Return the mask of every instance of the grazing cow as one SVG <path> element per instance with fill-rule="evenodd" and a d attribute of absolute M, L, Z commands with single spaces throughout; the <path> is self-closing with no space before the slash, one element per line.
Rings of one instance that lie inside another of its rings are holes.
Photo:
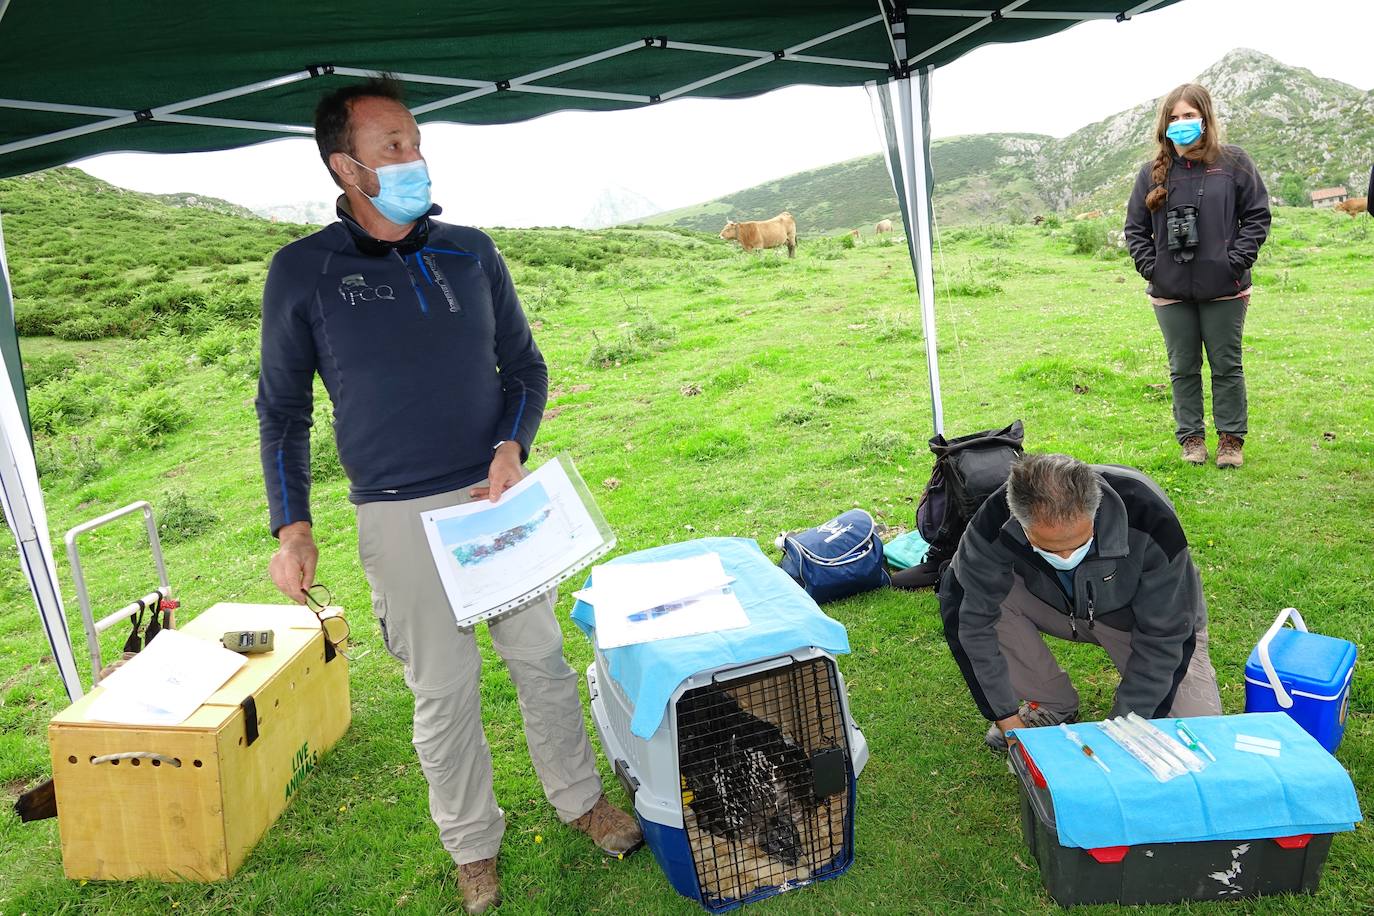
<path fill-rule="evenodd" d="M 850 230 L 850 237 L 857 241 L 860 239 L 860 230 L 857 228 Z"/>
<path fill-rule="evenodd" d="M 885 234 L 893 231 L 893 222 L 889 219 L 884 219 L 875 224 L 875 234 Z"/>
<path fill-rule="evenodd" d="M 789 212 L 785 211 L 770 220 L 737 222 L 728 220 L 719 237 L 726 240 L 737 239 L 745 251 L 774 248 L 787 245 L 789 257 L 794 257 L 796 248 L 796 231 L 795 220 Z"/>
<path fill-rule="evenodd" d="M 1076 215 L 1074 219 L 1079 220 L 1097 219 L 1103 217 L 1103 211 L 1099 210 L 1092 210 Z"/>
<path fill-rule="evenodd" d="M 1365 196 L 1358 198 L 1350 198 L 1336 205 L 1334 209 L 1347 213 L 1349 216 L 1354 217 L 1361 213 L 1367 212 L 1368 207 L 1368 200 Z"/>
<path fill-rule="evenodd" d="M 1046 220 L 1045 216 L 1037 214 L 1031 218 L 1031 225 L 1038 226 L 1044 223 Z"/>

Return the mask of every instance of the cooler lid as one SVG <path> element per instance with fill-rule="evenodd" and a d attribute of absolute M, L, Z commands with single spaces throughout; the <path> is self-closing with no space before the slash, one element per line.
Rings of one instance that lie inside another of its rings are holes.
<path fill-rule="evenodd" d="M 1357 649 L 1354 643 L 1346 640 L 1284 627 L 1277 631 L 1270 645 L 1269 652 L 1271 661 L 1282 682 L 1322 696 L 1334 695 L 1343 688 L 1356 657 Z M 1250 653 L 1246 666 L 1246 678 L 1258 683 L 1268 683 L 1256 646 Z"/>

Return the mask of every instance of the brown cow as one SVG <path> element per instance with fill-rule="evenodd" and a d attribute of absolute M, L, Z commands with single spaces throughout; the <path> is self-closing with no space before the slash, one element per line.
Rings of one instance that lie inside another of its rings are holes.
<path fill-rule="evenodd" d="M 893 222 L 889 219 L 884 219 L 875 224 L 875 234 L 881 234 L 888 233 L 893 231 Z"/>
<path fill-rule="evenodd" d="M 787 245 L 789 257 L 794 257 L 796 248 L 796 233 L 795 220 L 789 212 L 785 211 L 770 220 L 737 222 L 728 220 L 719 237 L 726 240 L 738 239 L 745 251 L 774 248 Z"/>
<path fill-rule="evenodd" d="M 1367 212 L 1368 207 L 1368 201 L 1366 197 L 1361 197 L 1357 198 L 1351 198 L 1335 205 L 1334 209 L 1347 213 L 1349 216 L 1354 217 L 1361 213 Z"/>
<path fill-rule="evenodd" d="M 850 237 L 857 241 L 861 237 L 859 229 L 855 228 L 850 231 Z"/>
<path fill-rule="evenodd" d="M 1075 215 L 1075 220 L 1084 220 L 1101 218 L 1104 215 L 1102 210 L 1093 210 Z"/>

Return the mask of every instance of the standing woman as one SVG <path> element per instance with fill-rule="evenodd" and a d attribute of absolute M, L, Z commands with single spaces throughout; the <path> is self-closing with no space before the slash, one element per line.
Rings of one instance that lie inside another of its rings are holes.
<path fill-rule="evenodd" d="M 1189 82 L 1173 90 L 1161 101 L 1155 131 L 1158 154 L 1140 169 L 1128 206 L 1124 233 L 1138 272 L 1148 281 L 1146 290 L 1165 340 L 1171 379 L 1176 438 L 1182 447 L 1182 461 L 1200 465 L 1207 461 L 1201 377 L 1202 355 L 1205 348 L 1212 379 L 1213 422 L 1218 433 L 1217 467 L 1239 467 L 1248 426 L 1246 390 L 1242 361 L 1242 334 L 1251 292 L 1251 268 L 1268 234 L 1271 220 L 1267 191 L 1251 158 L 1240 147 L 1221 144 L 1212 99 L 1204 87 Z"/>

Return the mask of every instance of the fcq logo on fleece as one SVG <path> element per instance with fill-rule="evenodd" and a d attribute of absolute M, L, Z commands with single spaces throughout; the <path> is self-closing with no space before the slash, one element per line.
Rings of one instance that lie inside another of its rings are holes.
<path fill-rule="evenodd" d="M 394 301 L 394 292 L 390 285 L 368 286 L 362 274 L 353 274 L 342 278 L 338 290 L 341 297 L 351 306 L 356 306 L 361 302 L 370 302 L 380 300 L 389 300 Z"/>

